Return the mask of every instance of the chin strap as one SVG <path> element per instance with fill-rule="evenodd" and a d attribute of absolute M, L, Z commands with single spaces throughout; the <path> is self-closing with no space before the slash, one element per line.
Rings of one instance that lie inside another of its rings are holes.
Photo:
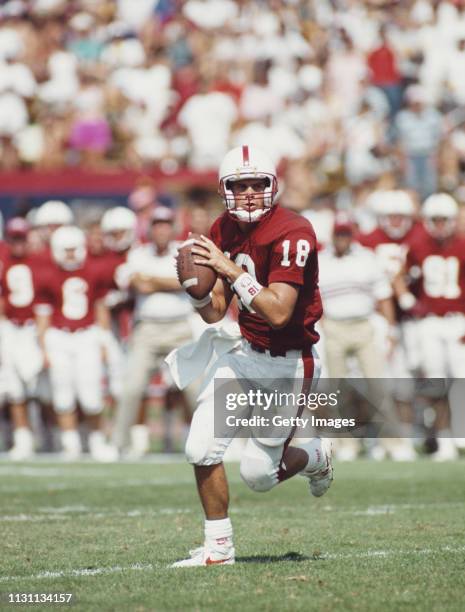
<path fill-rule="evenodd" d="M 268 213 L 270 209 L 262 209 L 260 210 L 256 210 L 250 213 L 245 210 L 229 210 L 229 212 L 235 219 L 240 221 L 253 223 L 261 219 L 264 215 Z"/>

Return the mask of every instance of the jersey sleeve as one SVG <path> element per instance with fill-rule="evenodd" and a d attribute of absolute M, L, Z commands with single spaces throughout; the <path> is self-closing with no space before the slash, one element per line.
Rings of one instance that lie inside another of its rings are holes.
<path fill-rule="evenodd" d="M 311 265 L 315 265 L 316 240 L 312 230 L 305 228 L 298 228 L 286 233 L 274 243 L 270 263 L 268 283 L 281 282 L 303 286 L 306 272 Z"/>
<path fill-rule="evenodd" d="M 209 236 L 210 238 L 215 244 L 218 248 L 221 248 L 221 230 L 220 228 L 221 218 L 220 216 L 213 224 L 210 229 Z"/>

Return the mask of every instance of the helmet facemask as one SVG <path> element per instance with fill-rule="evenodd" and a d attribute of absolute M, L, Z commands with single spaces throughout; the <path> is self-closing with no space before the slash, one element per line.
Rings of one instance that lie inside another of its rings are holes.
<path fill-rule="evenodd" d="M 406 235 L 413 225 L 413 219 L 411 216 L 399 213 L 391 213 L 393 214 L 381 215 L 378 224 L 391 239 L 401 239 Z"/>
<path fill-rule="evenodd" d="M 220 181 L 219 192 L 225 204 L 227 211 L 235 220 L 244 222 L 253 223 L 257 222 L 270 211 L 273 206 L 277 191 L 277 181 L 275 175 L 264 173 L 252 174 L 248 171 L 238 173 L 224 177 Z M 247 193 L 234 193 L 232 185 L 236 182 L 249 179 L 264 179 L 265 187 L 258 190 L 253 189 L 253 193 L 250 193 L 250 189 L 247 189 Z M 256 204 L 262 204 L 262 207 L 251 210 L 250 209 Z"/>
<path fill-rule="evenodd" d="M 108 232 L 104 234 L 104 243 L 106 247 L 112 251 L 117 252 L 123 252 L 129 249 L 133 243 L 135 239 L 135 234 L 134 230 L 130 229 L 117 229 Z"/>
<path fill-rule="evenodd" d="M 425 220 L 425 225 L 428 232 L 435 239 L 440 241 L 445 240 L 452 236 L 456 231 L 457 225 L 457 221 L 455 217 L 443 217 L 439 215 L 434 217 L 427 217 Z M 437 222 L 442 222 L 440 227 L 438 227 Z"/>

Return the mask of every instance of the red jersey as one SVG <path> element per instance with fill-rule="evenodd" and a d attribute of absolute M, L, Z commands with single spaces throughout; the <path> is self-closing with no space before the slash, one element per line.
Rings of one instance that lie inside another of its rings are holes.
<path fill-rule="evenodd" d="M 37 265 L 34 258 L 29 255 L 22 257 L 14 257 L 9 253 L 3 260 L 3 270 L 0 283 L 0 289 L 4 304 L 4 313 L 7 318 L 17 325 L 22 325 L 27 321 L 34 321 L 34 316 L 33 308 L 36 291 L 36 275 Z"/>
<path fill-rule="evenodd" d="M 96 270 L 86 261 L 82 267 L 76 270 L 69 271 L 62 268 L 56 264 L 52 264 L 40 274 L 38 282 L 36 304 L 49 306 L 52 310 L 51 319 L 52 326 L 73 331 L 91 326 L 95 321 L 95 307 L 96 301 L 105 296 L 105 283 L 100 273 Z"/>
<path fill-rule="evenodd" d="M 88 256 L 87 261 L 96 272 L 106 286 L 108 290 L 116 289 L 117 287 L 115 280 L 115 276 L 118 266 L 125 262 L 127 252 L 121 253 L 109 250 L 98 256 Z"/>
<path fill-rule="evenodd" d="M 128 292 L 120 289 L 120 286 L 125 283 L 118 282 L 118 277 L 123 273 L 129 249 L 122 251 L 107 251 L 101 256 L 97 258 L 95 257 L 91 260 L 96 273 L 101 279 L 103 284 L 102 290 L 106 296 L 105 302 L 111 311 L 112 321 L 112 327 L 115 334 L 118 338 L 126 339 L 130 334 L 132 323 L 133 304 Z"/>
<path fill-rule="evenodd" d="M 405 264 L 409 245 L 421 231 L 421 224 L 415 224 L 410 229 L 403 237 L 398 239 L 390 237 L 381 227 L 377 227 L 371 232 L 367 234 L 361 234 L 356 238 L 360 244 L 374 251 L 378 257 L 385 272 L 391 280 L 402 270 Z"/>
<path fill-rule="evenodd" d="M 319 336 L 314 327 L 323 312 L 318 285 L 318 265 L 315 234 L 310 222 L 303 217 L 289 210 L 276 206 L 258 224 L 253 224 L 248 232 L 242 233 L 237 223 L 226 212 L 216 220 L 211 229 L 211 238 L 220 249 L 265 287 L 276 282 L 287 283 L 299 287 L 299 294 L 294 311 L 288 324 L 283 329 L 274 329 L 261 317 L 240 304 L 239 323 L 243 337 L 253 345 L 279 353 L 291 350 L 308 350 L 318 341 Z"/>
<path fill-rule="evenodd" d="M 0 275 L 1 273 L 4 265 L 9 255 L 9 249 L 7 244 L 2 240 L 0 240 Z"/>
<path fill-rule="evenodd" d="M 418 300 L 427 313 L 443 316 L 449 313 L 465 313 L 465 238 L 458 236 L 453 236 L 444 241 L 437 241 L 423 228 L 410 246 L 407 257 L 407 268 L 412 279 L 417 281 L 418 290 L 416 292 Z"/>

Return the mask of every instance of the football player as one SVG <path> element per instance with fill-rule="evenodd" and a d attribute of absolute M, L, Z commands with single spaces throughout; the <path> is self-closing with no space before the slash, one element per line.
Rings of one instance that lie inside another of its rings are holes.
<path fill-rule="evenodd" d="M 33 308 L 35 293 L 34 271 L 36 267 L 34 258 L 29 254 L 27 240 L 30 227 L 27 221 L 19 217 L 9 219 L 5 229 L 5 235 L 9 250 L 4 262 L 0 285 L 1 289 L 0 307 L 2 316 L 6 318 L 2 326 L 2 359 L 5 370 L 6 398 L 9 403 L 13 427 L 13 446 L 8 453 L 12 460 L 26 460 L 34 454 L 34 441 L 28 418 L 27 401 L 35 396 L 39 374 L 43 365 L 42 356 L 37 342 Z"/>
<path fill-rule="evenodd" d="M 108 329 L 109 316 L 103 303 L 105 285 L 94 269 L 86 261 L 86 241 L 84 233 L 78 227 L 68 226 L 54 230 L 50 242 L 53 264 L 42 270 L 38 282 L 36 310 L 39 343 L 49 370 L 53 403 L 61 433 L 61 439 L 64 459 L 77 459 L 83 450 L 77 427 L 76 405 L 77 401 L 86 415 L 91 431 L 89 435 L 89 449 L 93 458 L 102 461 L 116 460 L 116 452 L 106 442 L 101 429 L 101 415 L 103 407 L 102 386 L 103 370 L 101 336 L 99 328 Z"/>
<path fill-rule="evenodd" d="M 380 191 L 374 206 L 378 226 L 371 233 L 359 235 L 358 239 L 361 244 L 375 251 L 383 268 L 391 282 L 396 278 L 405 265 L 408 245 L 421 230 L 421 224 L 415 221 L 415 205 L 409 193 L 403 190 Z M 386 355 L 387 375 L 395 381 L 392 389 L 400 419 L 403 424 L 404 436 L 407 442 L 412 433 L 411 424 L 414 418 L 412 404 L 414 393 L 413 375 L 419 370 L 419 355 L 416 320 L 400 309 L 396 303 L 396 325 L 395 330 L 398 341 Z M 413 459 L 415 455 L 412 446 L 410 452 L 405 458 Z M 404 379 L 400 385 L 398 379 Z"/>
<path fill-rule="evenodd" d="M 422 213 L 424 221 L 422 230 L 411 243 L 408 251 L 406 266 L 408 277 L 413 289 L 405 286 L 401 275 L 396 281 L 395 286 L 400 307 L 405 311 L 421 318 L 418 323 L 418 329 L 420 349 L 420 364 L 423 375 L 428 379 L 437 379 L 436 409 L 443 400 L 445 386 L 440 381 L 448 378 L 461 379 L 465 378 L 465 239 L 457 234 L 458 206 L 454 199 L 446 193 L 439 193 L 429 196 L 423 204 Z M 434 455 L 435 460 L 446 460 L 456 458 L 457 452 L 446 415 L 442 414 L 438 419 L 436 425 L 438 432 L 438 450 Z M 463 411 L 462 404 L 451 410 Z M 441 413 L 446 412 L 443 405 Z"/>
<path fill-rule="evenodd" d="M 213 224 L 209 238 L 203 237 L 192 250 L 198 263 L 212 267 L 219 276 L 211 295 L 201 300 L 193 300 L 193 305 L 207 323 L 215 323 L 223 318 L 234 296 L 240 301 L 239 325 L 243 339 L 240 346 L 220 357 L 210 369 L 201 391 L 186 445 L 186 458 L 194 467 L 199 495 L 205 514 L 204 545 L 191 552 L 190 558 L 175 563 L 173 567 L 205 566 L 212 564 L 232 564 L 235 560 L 232 526 L 228 514 L 228 485 L 223 464 L 223 456 L 233 437 L 216 437 L 214 423 L 214 380 L 220 378 L 244 379 L 252 384 L 259 379 L 310 380 L 317 376 L 318 362 L 313 346 L 319 338 L 313 327 L 321 315 L 322 309 L 318 286 L 318 267 L 315 235 L 310 223 L 295 213 L 278 206 L 276 200 L 278 186 L 275 166 L 265 153 L 251 146 L 242 146 L 231 150 L 225 157 L 219 170 L 219 188 L 226 210 Z M 289 429 L 285 438 L 249 438 L 242 457 L 240 468 L 242 478 L 252 490 L 264 492 L 298 473 L 308 477 L 312 494 L 321 497 L 328 489 L 332 480 L 331 452 L 329 443 L 317 438 L 298 448 L 289 444 L 294 430 Z"/>
<path fill-rule="evenodd" d="M 105 350 L 109 387 L 113 399 L 118 398 L 121 392 L 122 378 L 122 351 L 119 343 L 128 336 L 132 311 L 132 305 L 128 290 L 119 288 L 125 283 L 121 279 L 125 274 L 127 258 L 130 251 L 135 245 L 137 219 L 135 213 L 127 208 L 120 206 L 107 210 L 101 220 L 101 228 L 106 251 L 99 264 L 102 276 L 107 284 L 106 290 L 105 303 L 111 313 L 111 326 L 114 334 L 106 334 L 103 339 Z M 118 344 L 114 342 L 115 337 L 119 340 Z"/>

